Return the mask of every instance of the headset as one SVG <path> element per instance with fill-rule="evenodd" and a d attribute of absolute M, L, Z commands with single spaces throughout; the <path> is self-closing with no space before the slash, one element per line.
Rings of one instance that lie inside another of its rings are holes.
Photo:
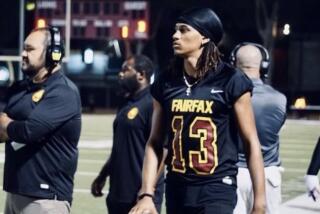
<path fill-rule="evenodd" d="M 46 64 L 48 67 L 52 67 L 61 62 L 63 57 L 64 57 L 64 47 L 61 40 L 61 35 L 59 30 L 57 27 L 49 26 L 48 25 L 48 30 L 50 33 L 51 37 L 51 41 L 47 48 L 46 53 Z"/>
<path fill-rule="evenodd" d="M 236 66 L 236 55 L 238 50 L 243 46 L 247 45 L 251 45 L 256 47 L 260 50 L 262 57 L 262 59 L 260 65 L 260 73 L 262 78 L 265 79 L 268 77 L 268 71 L 270 63 L 270 59 L 269 54 L 266 48 L 259 44 L 250 42 L 243 42 L 239 44 L 231 51 L 229 62 L 234 66 Z"/>

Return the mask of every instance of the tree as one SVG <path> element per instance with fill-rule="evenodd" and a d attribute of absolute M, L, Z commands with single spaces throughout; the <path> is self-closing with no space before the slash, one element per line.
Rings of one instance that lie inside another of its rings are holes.
<path fill-rule="evenodd" d="M 278 0 L 267 0 L 269 1 L 261 0 L 255 0 L 255 17 L 257 29 L 260 36 L 261 37 L 263 46 L 267 48 L 270 54 L 270 56 L 272 56 L 274 45 L 275 38 L 277 33 L 277 29 L 278 13 L 279 4 Z M 269 80 L 271 80 L 272 76 L 272 63 L 271 66 L 269 74 Z"/>

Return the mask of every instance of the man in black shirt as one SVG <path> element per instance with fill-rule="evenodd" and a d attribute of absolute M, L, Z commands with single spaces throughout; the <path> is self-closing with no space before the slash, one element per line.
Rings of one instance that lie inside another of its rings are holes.
<path fill-rule="evenodd" d="M 95 197 L 103 196 L 102 191 L 107 177 L 110 176 L 110 187 L 107 199 L 107 205 L 109 214 L 127 214 L 136 202 L 138 193 L 141 186 L 141 175 L 145 146 L 150 133 L 152 112 L 152 98 L 150 94 L 149 87 L 150 78 L 153 71 L 153 66 L 151 60 L 145 56 L 134 56 L 127 59 L 124 63 L 122 69 L 119 74 L 119 82 L 125 93 L 126 103 L 119 110 L 113 124 L 113 147 L 110 157 L 101 170 L 99 174 L 92 184 L 91 191 Z M 163 191 L 163 176 L 161 176 L 157 185 L 154 199 L 158 212 L 160 213 Z"/>
<path fill-rule="evenodd" d="M 16 82 L 10 89 L 7 104 L 4 111 L 0 117 L 0 142 L 6 142 L 5 150 L 4 182 L 3 187 L 7 194 L 5 214 L 61 213 L 65 214 L 70 213 L 70 206 L 72 199 L 74 175 L 77 167 L 78 151 L 77 146 L 80 135 L 81 125 L 81 105 L 79 93 L 75 85 L 60 72 L 60 63 L 63 56 L 63 50 L 58 29 L 52 27 L 48 28 L 39 28 L 32 31 L 25 40 L 22 55 L 22 71 L 28 77 L 24 80 Z"/>

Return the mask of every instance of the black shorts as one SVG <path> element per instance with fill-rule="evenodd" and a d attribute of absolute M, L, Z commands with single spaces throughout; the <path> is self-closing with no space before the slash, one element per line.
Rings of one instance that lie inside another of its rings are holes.
<path fill-rule="evenodd" d="M 201 186 L 179 186 L 172 184 L 168 183 L 166 186 L 166 202 L 167 214 L 232 214 L 237 201 L 236 186 L 234 185 L 229 185 L 221 183 L 217 183 L 209 184 Z"/>

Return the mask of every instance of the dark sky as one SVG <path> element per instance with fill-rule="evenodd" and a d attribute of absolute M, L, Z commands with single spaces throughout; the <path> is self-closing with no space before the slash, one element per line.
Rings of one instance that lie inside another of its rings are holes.
<path fill-rule="evenodd" d="M 18 0 L 12 0 L 8 1 L 3 1 L 0 8 L 0 27 L 1 31 L 0 42 L 0 54 L 11 54 L 11 52 L 18 48 L 19 40 L 19 32 L 18 34 L 19 26 L 19 7 Z"/>

